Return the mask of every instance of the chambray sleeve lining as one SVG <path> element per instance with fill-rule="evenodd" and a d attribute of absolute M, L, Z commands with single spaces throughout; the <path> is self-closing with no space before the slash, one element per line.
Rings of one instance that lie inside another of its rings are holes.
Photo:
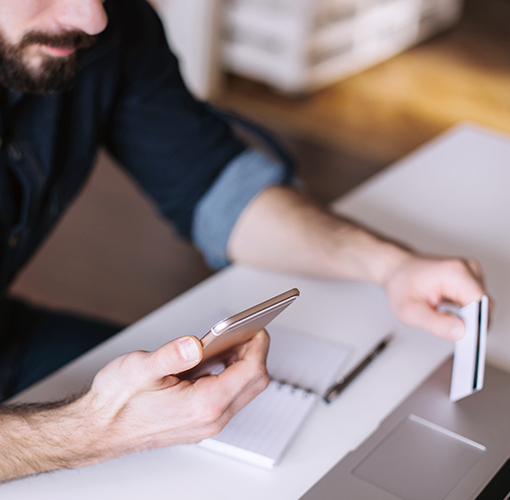
<path fill-rule="evenodd" d="M 226 266 L 229 262 L 227 254 L 227 243 L 232 230 L 242 211 L 255 196 L 269 186 L 288 182 L 289 174 L 285 167 L 256 150 L 247 149 L 230 161 L 222 172 L 198 203 L 194 213 L 192 227 L 192 237 L 195 244 L 202 252 L 209 265 L 217 269 Z"/>

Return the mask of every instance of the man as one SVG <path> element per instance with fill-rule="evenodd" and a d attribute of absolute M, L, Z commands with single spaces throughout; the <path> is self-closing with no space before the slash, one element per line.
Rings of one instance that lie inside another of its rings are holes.
<path fill-rule="evenodd" d="M 53 0 L 0 0 L 0 65 L 2 140 L 0 163 L 1 275 L 2 297 L 11 280 L 41 242 L 86 179 L 98 147 L 104 144 L 156 203 L 161 212 L 200 247 L 211 264 L 219 268 L 231 261 L 331 278 L 365 280 L 384 287 L 395 312 L 403 321 L 452 340 L 463 336 L 462 320 L 436 312 L 436 305 L 446 299 L 465 305 L 484 294 L 480 270 L 475 261 L 429 259 L 383 240 L 349 222 L 330 215 L 289 185 L 292 176 L 284 167 L 243 146 L 215 114 L 192 99 L 183 86 L 157 17 L 143 0 Z M 203 377 L 194 382 L 180 380 L 175 375 L 196 365 L 202 356 L 201 345 L 195 337 L 182 337 L 153 352 L 135 352 L 119 357 L 101 370 L 86 393 L 72 401 L 24 407 L 5 405 L 0 411 L 0 480 L 61 468 L 84 466 L 147 448 L 195 442 L 218 432 L 233 415 L 266 387 L 268 380 L 265 364 L 268 347 L 268 335 L 262 331 L 238 351 L 238 361 L 216 376 Z M 113 332 L 112 327 L 38 310 L 5 298 L 1 307 L 1 368 L 5 375 L 3 399 Z"/>

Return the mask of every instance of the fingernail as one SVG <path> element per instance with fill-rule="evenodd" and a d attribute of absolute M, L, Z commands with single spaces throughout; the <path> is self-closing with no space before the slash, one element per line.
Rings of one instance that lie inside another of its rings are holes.
<path fill-rule="evenodd" d="M 199 356 L 199 352 L 196 344 L 191 338 L 187 338 L 179 342 L 178 347 L 182 356 L 185 360 L 189 362 L 198 360 Z"/>
<path fill-rule="evenodd" d="M 465 329 L 464 325 L 459 324 L 455 324 L 450 331 L 450 338 L 453 340 L 461 340 L 463 337 L 465 333 Z"/>

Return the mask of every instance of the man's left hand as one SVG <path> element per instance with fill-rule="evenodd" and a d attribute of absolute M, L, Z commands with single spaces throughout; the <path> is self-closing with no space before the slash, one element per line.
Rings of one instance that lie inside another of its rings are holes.
<path fill-rule="evenodd" d="M 461 306 L 480 300 L 485 291 L 480 266 L 477 261 L 470 259 L 442 259 L 427 257 L 409 253 L 383 284 L 387 292 L 391 307 L 400 320 L 411 326 L 423 328 L 438 336 L 451 340 L 460 340 L 466 331 L 462 319 L 451 314 L 443 313 L 437 310 L 438 305 L 443 302 L 452 302 Z"/>

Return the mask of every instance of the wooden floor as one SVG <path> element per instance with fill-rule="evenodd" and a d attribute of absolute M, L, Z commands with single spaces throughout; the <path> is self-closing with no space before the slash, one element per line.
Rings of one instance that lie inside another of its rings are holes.
<path fill-rule="evenodd" d="M 237 78 L 230 80 L 216 102 L 256 119 L 277 132 L 297 159 L 300 171 L 314 197 L 326 202 L 336 198 L 414 148 L 460 120 L 472 120 L 510 133 L 510 0 L 469 0 L 465 19 L 458 28 L 375 67 L 306 98 L 296 100 L 279 95 L 262 85 Z M 194 285 L 211 273 L 195 250 L 188 244 L 177 239 L 170 228 L 158 217 L 151 205 L 126 176 L 105 155 L 101 155 L 96 169 L 85 190 L 38 254 L 14 284 L 12 292 L 44 305 L 65 309 L 125 323 L 130 323 Z"/>
<path fill-rule="evenodd" d="M 473 121 L 510 134 L 510 2 L 506 0 L 467 0 L 463 19 L 458 27 L 376 66 L 324 89 L 308 97 L 295 98 L 282 96 L 263 85 L 237 77 L 227 79 L 222 90 L 215 98 L 216 103 L 228 109 L 241 113 L 282 133 L 349 153 L 360 158 L 386 164 L 396 160 L 459 121 Z"/>

